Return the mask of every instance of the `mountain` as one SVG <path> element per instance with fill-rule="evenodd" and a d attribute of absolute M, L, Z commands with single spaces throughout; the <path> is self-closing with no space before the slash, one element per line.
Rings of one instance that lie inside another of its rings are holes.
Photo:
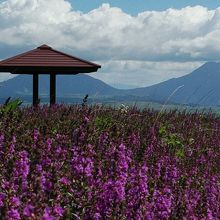
<path fill-rule="evenodd" d="M 169 103 L 185 104 L 190 105 L 202 105 L 215 106 L 220 105 L 220 63 L 214 62 L 208 62 L 200 67 L 189 74 L 178 78 L 173 78 L 164 82 L 147 87 L 134 89 L 130 90 L 127 90 L 127 94 L 132 94 L 132 95 L 160 102 L 164 102 L 169 101 Z"/>
<path fill-rule="evenodd" d="M 57 97 L 66 97 L 64 98 L 73 97 L 84 97 L 87 93 L 90 96 L 102 96 L 107 97 L 117 95 L 121 91 L 114 88 L 99 80 L 87 75 L 83 74 L 79 74 L 77 75 L 58 75 L 56 83 L 57 87 L 56 89 Z M 32 75 L 20 75 L 8 80 L 0 83 L 0 99 L 4 99 L 10 96 L 14 98 L 19 97 L 23 99 L 26 98 L 31 101 L 32 93 Z M 39 91 L 40 97 L 49 97 L 49 75 L 40 75 L 39 80 Z"/>

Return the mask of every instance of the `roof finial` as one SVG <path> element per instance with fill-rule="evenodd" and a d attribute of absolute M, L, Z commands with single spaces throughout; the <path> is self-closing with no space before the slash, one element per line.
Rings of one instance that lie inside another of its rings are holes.
<path fill-rule="evenodd" d="M 42 45 L 37 48 L 38 49 L 53 49 L 51 47 L 45 44 Z"/>

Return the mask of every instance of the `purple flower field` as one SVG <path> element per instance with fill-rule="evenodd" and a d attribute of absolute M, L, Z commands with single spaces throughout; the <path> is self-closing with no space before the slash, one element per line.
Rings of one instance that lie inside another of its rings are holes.
<path fill-rule="evenodd" d="M 175 111 L 160 114 L 156 111 L 148 109 L 141 111 L 134 108 L 125 111 L 106 107 L 68 106 L 57 105 L 50 108 L 46 106 L 37 108 L 21 108 L 0 116 L 0 219 L 42 219 L 46 220 L 69 219 L 156 219 L 214 220 L 220 219 L 220 118 L 211 114 L 206 115 L 198 113 L 188 114 Z"/>

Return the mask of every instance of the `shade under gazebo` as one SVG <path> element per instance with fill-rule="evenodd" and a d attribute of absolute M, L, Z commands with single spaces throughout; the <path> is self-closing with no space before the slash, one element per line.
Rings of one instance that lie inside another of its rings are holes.
<path fill-rule="evenodd" d="M 47 45 L 43 45 L 35 49 L 1 61 L 0 64 L 0 72 L 9 72 L 13 74 L 33 74 L 33 105 L 37 105 L 39 103 L 38 92 L 38 88 L 39 74 L 50 74 L 50 105 L 55 104 L 56 100 L 56 74 L 64 74 L 62 75 L 70 74 L 74 74 L 83 73 L 96 72 L 101 66 L 97 64 L 69 55 L 59 51 L 55 50 Z"/>

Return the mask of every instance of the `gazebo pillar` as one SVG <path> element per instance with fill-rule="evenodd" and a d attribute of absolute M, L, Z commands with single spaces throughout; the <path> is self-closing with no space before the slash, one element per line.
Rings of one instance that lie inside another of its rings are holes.
<path fill-rule="evenodd" d="M 50 105 L 52 105 L 56 103 L 56 74 L 50 74 Z"/>
<path fill-rule="evenodd" d="M 38 89 L 39 78 L 38 74 L 33 74 L 33 106 L 37 106 L 39 104 Z"/>

